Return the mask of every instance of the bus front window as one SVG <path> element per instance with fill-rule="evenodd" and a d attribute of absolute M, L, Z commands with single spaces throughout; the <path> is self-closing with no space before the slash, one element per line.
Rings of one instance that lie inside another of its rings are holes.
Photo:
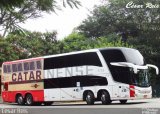
<path fill-rule="evenodd" d="M 137 74 L 133 73 L 132 78 L 132 84 L 136 86 L 143 87 L 149 87 L 150 86 L 149 82 L 149 78 L 148 80 L 149 77 L 149 74 L 148 69 L 144 69 L 146 70 L 142 69 L 144 70 L 140 69 Z"/>
<path fill-rule="evenodd" d="M 149 78 L 149 73 L 147 68 L 146 67 L 142 67 L 147 69 L 137 69 L 137 71 L 135 74 L 134 68 L 121 66 L 119 66 L 123 64 L 118 65 L 120 64 L 115 64 L 113 65 L 112 63 L 112 67 L 111 65 L 110 70 L 112 74 L 112 76 L 115 81 L 127 84 L 136 86 L 141 87 L 148 87 L 150 86 L 148 76 Z"/>

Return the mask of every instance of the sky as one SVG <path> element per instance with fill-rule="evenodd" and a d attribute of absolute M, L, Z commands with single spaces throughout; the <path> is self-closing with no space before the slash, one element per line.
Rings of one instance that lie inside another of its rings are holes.
<path fill-rule="evenodd" d="M 62 39 L 70 34 L 76 26 L 77 27 L 85 18 L 86 20 L 87 16 L 91 13 L 88 11 L 92 11 L 92 10 L 95 5 L 99 5 L 102 0 L 80 0 L 82 5 L 83 6 L 78 8 L 80 9 L 75 9 L 77 8 L 72 9 L 68 6 L 67 8 L 62 8 L 62 11 L 57 11 L 57 14 L 53 13 L 49 14 L 43 14 L 43 17 L 42 17 L 35 19 L 31 19 L 27 20 L 24 24 L 20 24 L 20 26 L 28 30 L 32 31 L 43 32 L 47 32 L 47 31 L 51 32 L 55 30 L 58 34 L 57 37 L 58 39 Z"/>

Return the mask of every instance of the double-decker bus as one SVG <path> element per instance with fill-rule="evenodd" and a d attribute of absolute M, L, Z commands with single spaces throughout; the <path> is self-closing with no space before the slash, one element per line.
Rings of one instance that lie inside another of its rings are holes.
<path fill-rule="evenodd" d="M 91 105 L 96 101 L 100 101 L 104 104 L 108 104 L 115 100 L 119 100 L 121 104 L 122 103 L 126 103 L 128 99 L 137 99 L 152 98 L 152 91 L 148 76 L 149 76 L 149 67 L 155 68 L 156 74 L 160 73 L 157 67 L 150 64 L 146 64 L 143 57 L 139 51 L 135 49 L 130 48 L 118 47 L 115 48 L 110 48 L 94 49 L 82 51 L 67 53 L 34 58 L 27 59 L 8 62 L 4 62 L 2 66 L 2 98 L 3 102 L 17 103 L 20 105 L 27 104 L 25 105 L 41 104 L 50 105 L 54 102 L 65 101 L 86 101 L 87 104 Z"/>

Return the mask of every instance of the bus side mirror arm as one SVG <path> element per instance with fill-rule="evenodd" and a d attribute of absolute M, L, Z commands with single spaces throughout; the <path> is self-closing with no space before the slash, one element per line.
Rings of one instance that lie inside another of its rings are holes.
<path fill-rule="evenodd" d="M 154 68 L 156 71 L 157 76 L 159 74 L 159 70 L 157 66 L 150 64 L 145 65 L 148 67 Z"/>
<path fill-rule="evenodd" d="M 136 75 L 138 73 L 138 69 L 135 67 L 133 67 L 133 70 Z"/>
<path fill-rule="evenodd" d="M 138 69 L 137 66 L 131 63 L 123 62 L 111 62 L 110 64 L 114 66 L 127 67 L 133 68 L 134 73 L 137 74 L 138 73 Z"/>

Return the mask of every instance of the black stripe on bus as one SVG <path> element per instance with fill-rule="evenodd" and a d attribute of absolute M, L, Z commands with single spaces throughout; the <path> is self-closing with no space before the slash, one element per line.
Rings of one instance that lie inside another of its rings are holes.
<path fill-rule="evenodd" d="M 83 87 L 87 86 L 91 86 L 100 85 L 98 86 L 108 85 L 108 82 L 106 78 L 105 77 L 97 76 L 90 76 L 86 75 L 88 76 L 84 75 L 86 76 L 78 76 L 68 77 L 54 78 L 48 79 L 44 79 L 44 89 L 58 88 L 62 88 L 75 87 L 77 86 L 77 82 L 80 82 L 80 86 Z"/>

